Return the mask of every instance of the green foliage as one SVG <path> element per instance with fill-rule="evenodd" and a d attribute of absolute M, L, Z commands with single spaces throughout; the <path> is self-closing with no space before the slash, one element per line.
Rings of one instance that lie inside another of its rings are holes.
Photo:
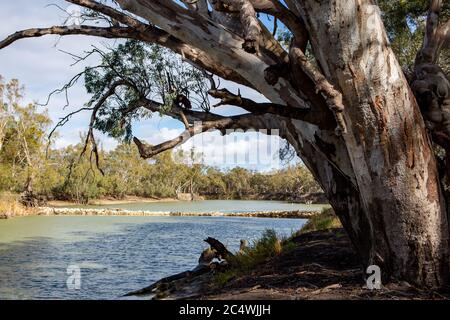
<path fill-rule="evenodd" d="M 283 250 L 283 240 L 278 237 L 276 233 L 273 229 L 266 229 L 259 240 L 254 241 L 253 245 L 243 250 L 243 252 L 236 254 L 234 258 L 229 261 L 235 268 L 239 268 L 243 272 L 250 272 L 255 266 L 272 257 L 279 255 Z"/>
<path fill-rule="evenodd" d="M 233 279 L 240 275 L 235 269 L 231 269 L 222 272 L 218 272 L 214 277 L 214 284 L 219 287 L 223 287 Z"/>
<path fill-rule="evenodd" d="M 223 272 L 217 273 L 215 277 L 215 284 L 219 286 L 223 286 L 233 278 L 251 273 L 254 269 L 256 267 L 268 259 L 275 257 L 285 252 L 293 250 L 296 246 L 295 244 L 287 238 L 280 238 L 273 229 L 266 229 L 259 239 L 255 240 L 251 246 L 238 253 L 233 257 L 228 259 L 229 260 L 230 268 Z"/>
<path fill-rule="evenodd" d="M 85 69 L 85 85 L 88 93 L 93 95 L 86 107 L 95 106 L 115 84 L 119 82 L 123 84 L 115 89 L 115 94 L 108 97 L 98 110 L 94 126 L 98 130 L 115 138 L 122 138 L 129 142 L 132 137 L 132 127 L 133 121 L 138 121 L 152 116 L 152 112 L 141 107 L 140 98 L 146 98 L 162 104 L 158 113 L 163 114 L 170 111 L 175 101 L 180 94 L 194 102 L 192 107 L 209 110 L 209 101 L 205 99 L 208 88 L 203 73 L 189 64 L 182 61 L 181 57 L 174 54 L 169 50 L 153 44 L 148 44 L 133 40 L 129 40 L 125 43 L 121 44 L 107 52 L 96 49 L 92 51 L 101 55 L 102 63 L 98 66 Z"/>
<path fill-rule="evenodd" d="M 241 168 L 235 168 L 226 172 L 200 164 L 190 164 L 192 153 L 179 151 L 177 158 L 183 157 L 187 160 L 183 162 L 174 162 L 171 150 L 161 154 L 150 160 L 141 160 L 136 145 L 125 143 L 119 144 L 116 148 L 108 152 L 100 151 L 100 165 L 104 172 L 104 176 L 99 172 L 90 156 L 90 147 L 83 157 L 79 158 L 83 148 L 84 138 L 81 136 L 79 144 L 61 149 L 48 151 L 48 158 L 44 156 L 46 146 L 42 145 L 42 157 L 34 176 L 34 191 L 50 198 L 75 201 L 81 203 L 86 203 L 90 200 L 106 197 L 121 199 L 127 196 L 131 196 L 165 198 L 176 197 L 178 193 L 193 193 L 221 199 L 248 199 L 263 193 L 270 193 L 279 199 L 288 198 L 306 192 L 315 192 L 320 190 L 307 169 L 299 165 L 266 174 L 251 171 Z M 26 167 L 19 167 L 12 162 L 2 161 L 0 165 L 0 190 L 22 192 L 26 175 Z"/>
<path fill-rule="evenodd" d="M 411 72 L 413 67 L 416 55 L 422 44 L 423 40 L 427 14 L 428 14 L 429 0 L 380 0 L 378 3 L 381 10 L 384 23 L 393 49 L 401 65 L 406 72 Z M 450 63 L 448 51 L 442 53 L 441 65 L 448 73 L 450 70 Z M 448 18 L 448 12 L 450 12 L 450 3 L 444 3 L 444 9 L 442 15 L 443 22 Z"/>
<path fill-rule="evenodd" d="M 45 157 L 46 133 L 51 123 L 51 121 L 46 111 L 40 112 L 35 104 L 22 105 L 23 89 L 15 79 L 5 83 L 0 76 L 0 104 L 2 111 L 0 115 L 0 189 L 18 192 L 25 188 L 31 190 L 36 175 L 44 174 L 47 179 L 52 175 L 45 174 L 47 170 L 44 159 Z"/>
<path fill-rule="evenodd" d="M 314 193 L 321 192 L 321 188 L 307 168 L 302 165 L 292 165 L 285 168 L 268 173 L 253 172 L 243 168 L 234 168 L 225 173 L 213 168 L 209 168 L 205 177 L 206 183 L 199 186 L 199 192 L 214 198 L 239 199 L 245 199 L 253 197 L 251 196 L 264 197 L 270 199 L 294 199 L 303 194 Z"/>

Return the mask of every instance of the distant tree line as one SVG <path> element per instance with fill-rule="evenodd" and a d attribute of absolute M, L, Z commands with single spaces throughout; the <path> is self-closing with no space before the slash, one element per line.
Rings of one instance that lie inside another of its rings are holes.
<path fill-rule="evenodd" d="M 127 196 L 152 197 L 162 198 L 175 197 L 181 193 L 189 193 L 217 199 L 242 199 L 257 198 L 280 199 L 293 199 L 303 194 L 320 192 L 320 188 L 308 170 L 302 164 L 295 165 L 269 173 L 254 172 L 243 168 L 236 168 L 225 171 L 192 161 L 198 155 L 193 151 L 189 152 L 177 151 L 176 158 L 183 161 L 174 161 L 171 151 L 164 152 L 149 160 L 141 159 L 135 144 L 121 143 L 112 151 L 99 151 L 98 168 L 92 144 L 85 147 L 85 137 L 80 137 L 80 144 L 60 149 L 51 148 L 52 142 L 48 140 L 48 134 L 52 123 L 47 112 L 40 112 L 35 104 L 21 105 L 23 89 L 16 79 L 6 83 L 0 80 L 0 192 L 31 193 L 47 199 L 68 200 L 86 204 L 89 200 L 105 197 L 121 199 Z"/>

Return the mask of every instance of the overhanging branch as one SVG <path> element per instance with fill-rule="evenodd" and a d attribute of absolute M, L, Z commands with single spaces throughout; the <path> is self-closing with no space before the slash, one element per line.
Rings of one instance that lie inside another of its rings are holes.
<path fill-rule="evenodd" d="M 19 31 L 12 34 L 2 41 L 0 43 L 0 49 L 2 49 L 21 39 L 39 37 L 47 35 L 58 35 L 62 36 L 71 35 L 81 35 L 96 36 L 106 38 L 138 38 L 139 34 L 134 29 L 126 27 L 100 27 L 81 25 L 83 26 L 66 27 L 68 26 L 55 26 L 47 28 L 33 28 Z"/>
<path fill-rule="evenodd" d="M 104 171 L 100 168 L 99 161 L 99 154 L 97 142 L 94 135 L 94 126 L 97 118 L 97 114 L 99 110 L 108 99 L 110 97 L 115 94 L 116 90 L 119 86 L 126 85 L 130 85 L 124 80 L 119 80 L 111 85 L 107 91 L 102 95 L 95 105 L 92 112 L 90 120 L 89 127 L 82 152 L 80 154 L 80 160 L 87 150 L 89 142 L 93 143 L 92 144 L 92 151 L 95 156 L 95 160 L 97 169 L 104 175 Z"/>
<path fill-rule="evenodd" d="M 323 126 L 325 122 L 323 118 L 327 116 L 316 110 L 297 108 L 289 106 L 279 105 L 272 103 L 258 103 L 250 99 L 242 97 L 240 94 L 234 94 L 226 89 L 212 89 L 207 92 L 213 97 L 221 100 L 215 107 L 222 105 L 231 105 L 240 107 L 249 112 L 256 115 L 267 114 L 271 114 L 283 117 L 304 121 L 318 126 L 318 127 L 326 129 Z"/>
<path fill-rule="evenodd" d="M 268 119 L 263 116 L 258 116 L 246 114 L 244 115 L 229 117 L 221 117 L 217 120 L 211 121 L 199 122 L 185 130 L 182 134 L 175 138 L 154 146 L 145 143 L 135 137 L 133 140 L 137 146 L 141 157 L 145 159 L 151 158 L 163 152 L 174 148 L 181 145 L 194 136 L 198 134 L 212 130 L 219 130 L 224 135 L 233 131 L 227 129 L 241 129 L 245 130 L 252 129 L 256 130 L 261 129 L 269 130 L 274 129 L 280 130 L 280 125 L 275 121 L 268 121 Z"/>

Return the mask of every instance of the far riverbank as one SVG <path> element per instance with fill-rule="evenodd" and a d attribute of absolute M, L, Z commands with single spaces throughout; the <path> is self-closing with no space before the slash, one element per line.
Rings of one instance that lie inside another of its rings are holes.
<path fill-rule="evenodd" d="M 126 196 L 126 197 L 119 199 L 108 197 L 97 199 L 92 200 L 87 204 L 96 206 L 113 205 L 117 205 L 137 203 L 145 203 L 168 202 L 176 202 L 181 200 L 174 198 L 149 198 L 133 196 Z M 51 200 L 47 202 L 47 207 L 69 207 L 78 204 L 74 201 L 58 200 Z"/>
<path fill-rule="evenodd" d="M 124 201 L 103 201 L 96 204 L 82 205 L 66 202 L 52 202 L 33 208 L 24 208 L 24 210 L 6 210 L 6 214 L 0 215 L 1 217 L 6 218 L 21 216 L 134 216 L 171 216 L 226 217 L 253 217 L 276 218 L 291 218 L 308 219 L 329 206 L 325 204 L 302 204 L 283 201 L 251 200 L 210 200 L 188 201 L 179 201 L 172 199 L 139 201 L 143 199 L 127 199 Z"/>
<path fill-rule="evenodd" d="M 185 212 L 163 211 L 147 211 L 135 210 L 113 209 L 107 208 L 103 209 L 95 208 L 69 208 L 47 207 L 40 207 L 35 211 L 35 215 L 54 216 L 152 216 L 156 217 L 171 216 L 184 216 L 215 217 L 244 217 L 267 218 L 279 218 L 302 219 L 309 219 L 321 213 L 321 210 L 313 211 L 292 210 L 290 211 L 270 211 L 238 212 Z"/>

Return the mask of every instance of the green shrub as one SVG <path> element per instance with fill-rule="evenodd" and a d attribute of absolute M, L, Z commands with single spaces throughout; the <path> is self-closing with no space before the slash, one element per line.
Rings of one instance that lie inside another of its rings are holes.
<path fill-rule="evenodd" d="M 231 280 L 236 277 L 251 273 L 253 269 L 268 259 L 279 255 L 284 252 L 287 252 L 294 249 L 296 244 L 286 238 L 280 238 L 273 229 L 270 229 L 265 230 L 260 239 L 254 241 L 252 245 L 239 252 L 233 257 L 228 259 L 231 268 L 225 271 L 217 273 L 215 277 L 215 284 L 219 286 L 223 286 Z"/>

